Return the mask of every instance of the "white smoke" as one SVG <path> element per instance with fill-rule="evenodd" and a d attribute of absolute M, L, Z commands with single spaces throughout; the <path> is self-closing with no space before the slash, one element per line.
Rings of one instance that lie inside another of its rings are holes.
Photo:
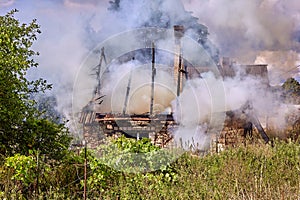
<path fill-rule="evenodd" d="M 60 110 L 66 114 L 70 114 L 70 108 L 74 91 L 80 91 L 73 101 L 77 101 L 74 111 L 78 112 L 91 98 L 95 83 L 94 77 L 90 76 L 90 67 L 99 63 L 97 58 L 84 62 L 86 56 L 95 47 L 104 40 L 123 31 L 132 29 L 146 24 L 152 26 L 159 24 L 171 26 L 175 23 L 189 19 L 190 15 L 182 9 L 180 1 L 160 0 L 158 5 L 154 1 L 122 0 L 119 12 L 111 12 L 107 10 L 109 5 L 108 0 L 99 1 L 95 0 L 81 0 L 43 1 L 33 0 L 31 1 L 6 1 L 0 5 L 0 12 L 4 14 L 13 8 L 18 8 L 20 12 L 17 17 L 29 22 L 32 18 L 37 18 L 42 31 L 34 47 L 41 55 L 37 60 L 41 66 L 29 75 L 33 78 L 43 77 L 54 84 L 54 93 L 57 97 Z M 205 24 L 209 27 L 210 37 L 221 50 L 221 55 L 234 57 L 241 62 L 254 63 L 262 63 L 266 62 L 269 66 L 271 83 L 275 84 L 292 75 L 299 77 L 298 68 L 288 71 L 299 63 L 299 37 L 300 5 L 297 0 L 280 1 L 276 0 L 255 0 L 251 1 L 229 0 L 181 0 L 187 10 L 193 11 L 193 15 L 199 18 L 199 22 Z M 196 79 L 188 81 L 176 104 L 173 103 L 174 116 L 182 125 L 178 132 L 182 138 L 194 138 L 201 146 L 205 146 L 207 126 L 211 119 L 214 102 L 210 89 L 206 83 L 207 79 Z M 105 105 L 109 100 L 105 101 L 103 106 L 107 108 L 113 107 L 117 113 L 123 110 L 125 98 L 125 93 L 130 73 L 133 69 L 131 92 L 128 109 L 128 113 L 145 112 L 149 107 L 150 89 L 149 84 L 151 77 L 150 65 L 141 71 L 141 64 L 133 61 L 125 64 L 113 64 L 103 90 L 106 99 L 112 98 L 113 105 Z M 248 100 L 252 100 L 254 107 L 259 115 L 276 115 L 283 123 L 284 113 L 276 108 L 278 98 L 261 85 L 258 79 L 251 77 L 243 79 L 238 77 L 224 80 L 224 88 L 225 110 L 235 109 L 244 104 Z M 156 108 L 160 111 L 169 107 L 174 95 L 175 89 L 171 75 L 158 70 L 156 81 Z M 165 10 L 168 14 L 153 19 L 153 14 L 158 10 Z M 223 81 L 208 75 L 202 75 L 216 81 Z M 163 84 L 168 88 L 159 88 Z M 137 100 L 143 103 L 136 104 Z M 159 99 L 162 95 L 166 98 Z M 128 41 L 119 41 L 125 43 Z"/>
<path fill-rule="evenodd" d="M 110 83 L 108 84 L 104 84 L 102 92 L 106 95 L 100 108 L 102 112 L 107 112 L 122 113 L 125 106 L 126 94 L 128 89 L 128 97 L 127 106 L 125 110 L 126 114 L 141 114 L 149 112 L 151 95 L 151 64 L 143 64 L 136 60 L 125 63 L 113 63 L 110 67 L 109 73 L 103 76 L 103 83 Z M 171 102 L 175 97 L 175 87 L 173 77 L 168 73 L 166 71 L 167 66 L 156 65 L 156 70 L 154 90 L 154 112 L 161 113 L 171 106 Z"/>
<path fill-rule="evenodd" d="M 270 82 L 271 85 L 275 85 L 276 83 L 280 83 L 291 77 L 291 74 L 296 76 L 296 77 L 300 75 L 300 71 L 298 67 L 294 67 L 300 64 L 299 55 L 296 51 L 291 50 L 287 51 L 261 51 L 257 56 L 255 62 L 255 64 L 263 64 L 268 63 L 269 78 Z"/>
<path fill-rule="evenodd" d="M 38 35 L 38 39 L 34 44 L 33 49 L 39 52 L 41 55 L 35 58 L 39 65 L 38 69 L 34 69 L 29 72 L 29 78 L 34 79 L 39 78 L 43 78 L 53 85 L 53 89 L 51 93 L 56 96 L 58 103 L 58 110 L 70 119 L 71 115 L 71 109 L 73 90 L 73 85 L 76 79 L 81 64 L 90 50 L 86 44 L 86 23 L 90 21 L 90 17 L 94 11 L 107 11 L 108 2 L 89 1 L 82 2 L 78 1 L 44 1 L 32 0 L 31 2 L 11 1 L 0 8 L 1 15 L 15 8 L 20 11 L 15 15 L 22 22 L 28 23 L 37 18 L 37 22 L 41 27 L 42 34 Z M 87 88 L 93 83 L 93 77 L 89 76 L 91 70 L 86 68 L 82 84 Z M 97 3 L 98 7 L 93 7 Z M 83 98 L 86 102 L 87 98 Z"/>
<path fill-rule="evenodd" d="M 173 115 L 175 119 L 180 125 L 179 129 L 174 132 L 176 142 L 182 145 L 186 148 L 190 148 L 196 146 L 201 149 L 206 149 L 208 146 L 211 133 L 218 134 L 222 128 L 216 127 L 211 123 L 214 119 L 213 107 L 215 106 L 216 102 L 214 101 L 217 97 L 212 94 L 211 88 L 221 80 L 223 84 L 224 96 L 218 97 L 219 102 L 224 102 L 224 107 L 223 112 L 230 111 L 235 111 L 240 109 L 248 103 L 251 102 L 254 115 L 259 119 L 263 126 L 267 125 L 278 130 L 284 130 L 287 126 L 287 117 L 292 113 L 297 113 L 297 107 L 285 105 L 282 101 L 282 99 L 267 86 L 260 77 L 248 76 L 242 76 L 238 75 L 232 78 L 227 78 L 223 80 L 214 77 L 210 71 L 209 73 L 202 74 L 202 78 L 194 79 L 187 82 L 181 94 L 177 99 L 173 101 Z M 300 116 L 298 112 L 298 117 Z"/>
<path fill-rule="evenodd" d="M 207 125 L 210 121 L 212 116 L 212 112 L 213 103 L 210 88 L 212 85 L 208 86 L 206 82 L 212 82 L 206 79 L 210 78 L 215 80 L 211 81 L 215 83 L 217 82 L 210 72 L 209 75 L 204 79 L 199 78 L 187 81 L 183 90 L 179 97 L 172 102 L 173 116 L 176 122 L 180 125 L 178 129 L 173 132 L 174 136 L 175 142 L 185 148 L 206 149 L 210 143 L 208 141 L 210 137 L 207 132 Z M 219 100 L 221 101 L 225 99 L 224 98 Z M 202 74 L 202 76 L 206 76 Z"/>
<path fill-rule="evenodd" d="M 299 79 L 299 69 L 296 68 L 297 63 L 299 63 L 299 56 L 294 56 L 295 54 L 299 55 L 300 45 L 299 41 L 300 17 L 299 13 L 300 9 L 300 5 L 297 0 L 289 0 L 285 1 L 275 0 L 256 0 L 250 1 L 228 0 L 186 0 L 185 5 L 186 9 L 193 12 L 193 15 L 199 18 L 199 22 L 206 24 L 209 28 L 211 34 L 210 38 L 217 44 L 221 51 L 220 54 L 236 58 L 239 62 L 246 63 L 252 63 L 258 59 L 267 61 L 271 61 L 272 67 L 269 68 L 272 75 L 272 83 L 276 84 L 280 83 L 288 77 L 294 76 Z M 283 60 L 289 60 L 288 65 L 282 65 Z M 267 55 L 263 52 L 271 52 Z M 285 72 L 284 76 L 280 75 Z"/>

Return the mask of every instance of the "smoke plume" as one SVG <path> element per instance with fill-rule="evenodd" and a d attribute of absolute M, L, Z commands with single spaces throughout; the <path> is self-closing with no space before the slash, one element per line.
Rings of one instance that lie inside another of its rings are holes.
<path fill-rule="evenodd" d="M 271 73 L 271 84 L 278 84 L 287 78 L 292 76 L 299 79 L 299 68 L 295 67 L 299 64 L 299 52 L 300 48 L 299 39 L 299 26 L 300 16 L 299 14 L 300 6 L 297 0 L 289 0 L 285 1 L 273 0 L 255 0 L 251 1 L 227 0 L 187 0 L 185 4 L 186 9 L 193 12 L 193 14 L 200 19 L 198 20 L 208 26 L 211 34 L 210 37 L 220 49 L 222 55 L 233 57 L 242 63 L 252 63 L 256 61 L 265 61 L 270 64 L 269 69 Z"/>
<path fill-rule="evenodd" d="M 215 63 L 219 62 L 219 49 L 221 56 L 231 56 L 241 63 L 260 63 L 269 64 L 270 78 L 271 84 L 279 84 L 288 77 L 293 76 L 299 79 L 299 69 L 295 67 L 299 64 L 300 38 L 300 5 L 297 0 L 280 1 L 276 0 L 253 0 L 249 1 L 231 0 L 159 0 L 153 1 L 121 0 L 119 4 L 110 4 L 108 0 L 71 0 L 43 1 L 33 0 L 24 2 L 7 0 L 0 3 L 0 11 L 2 15 L 13 8 L 21 10 L 16 16 L 22 21 L 29 22 L 36 17 L 41 27 L 42 32 L 33 48 L 41 53 L 37 60 L 41 66 L 30 73 L 30 79 L 42 77 L 54 84 L 53 95 L 56 96 L 58 109 L 66 115 L 71 117 L 72 111 L 76 113 L 91 100 L 96 81 L 91 74 L 91 68 L 99 63 L 98 45 L 102 42 L 123 32 L 137 28 L 148 27 L 171 28 L 175 25 L 183 25 L 186 29 L 186 35 L 202 45 Z M 251 77 L 242 78 L 238 76 L 230 79 L 223 80 L 209 73 L 200 75 L 205 79 L 196 78 L 187 82 L 182 93 L 177 99 L 174 94 L 176 90 L 172 74 L 166 72 L 165 65 L 157 68 L 156 89 L 154 107 L 157 112 L 168 112 L 172 106 L 175 119 L 182 125 L 174 135 L 183 138 L 193 138 L 204 149 L 207 145 L 207 133 L 213 128 L 208 125 L 212 120 L 217 98 L 220 102 L 224 101 L 223 110 L 218 106 L 218 112 L 236 109 L 251 100 L 258 115 L 262 118 L 266 115 L 277 116 L 276 123 L 283 127 L 279 122 L 284 122 L 285 113 L 278 108 L 285 110 L 277 96 L 265 88 L 257 78 Z M 104 112 L 108 111 L 121 112 L 124 108 L 125 95 L 129 78 L 133 76 L 127 110 L 128 113 L 143 113 L 148 111 L 150 94 L 151 67 L 138 59 L 123 63 L 110 61 L 110 71 L 104 80 L 103 91 L 106 95 L 102 107 Z M 217 97 L 211 94 L 215 83 L 223 82 L 222 94 Z M 130 41 L 117 41 L 121 43 L 130 45 Z M 108 49 L 107 54 L 114 50 Z M 186 12 L 183 7 L 192 13 Z M 167 59 L 162 56 L 160 60 Z M 162 45 L 165 41 L 159 41 Z"/>

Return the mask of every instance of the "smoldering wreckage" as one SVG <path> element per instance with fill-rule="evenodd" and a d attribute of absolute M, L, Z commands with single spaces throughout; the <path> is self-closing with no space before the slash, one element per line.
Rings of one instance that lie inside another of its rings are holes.
<path fill-rule="evenodd" d="M 146 41 L 144 48 L 129 52 L 112 61 L 108 61 L 106 55 L 113 50 L 105 46 L 101 47 L 99 64 L 94 67 L 97 83 L 90 102 L 81 111 L 79 121 L 83 128 L 83 136 L 90 148 L 97 148 L 106 137 L 118 137 L 123 135 L 129 138 L 139 139 L 145 137 L 151 139 L 152 143 L 161 147 L 182 146 L 189 148 L 204 150 L 212 149 L 217 152 L 225 148 L 236 144 L 249 138 L 257 137 L 265 143 L 270 143 L 270 139 L 265 130 L 271 125 L 269 113 L 261 114 L 252 99 L 261 98 L 259 93 L 248 95 L 235 106 L 227 106 L 222 112 L 218 111 L 221 117 L 216 117 L 212 111 L 211 104 L 209 111 L 201 109 L 208 106 L 203 99 L 216 98 L 212 96 L 207 97 L 199 87 L 206 87 L 211 81 L 206 81 L 205 77 L 212 76 L 217 80 L 235 80 L 237 85 L 246 82 L 248 78 L 255 81 L 263 92 L 271 93 L 272 89 L 269 83 L 267 64 L 258 64 L 245 65 L 239 64 L 226 57 L 220 59 L 218 51 L 207 38 L 208 34 L 207 27 L 198 23 L 198 19 L 188 15 L 188 22 L 180 19 L 176 24 L 162 23 L 158 19 L 157 24 L 145 24 L 144 27 L 154 26 L 162 28 L 173 27 L 173 34 L 171 39 L 173 43 L 173 49 L 171 53 L 160 49 L 158 43 L 164 39 L 164 34 L 160 33 L 153 39 L 151 31 L 144 29 L 139 30 L 141 34 L 138 39 Z M 210 61 L 200 61 L 195 64 L 186 59 L 190 51 L 184 48 L 185 36 L 191 38 L 204 49 L 206 54 L 210 57 Z M 112 73 L 130 65 L 127 70 L 113 76 Z M 112 2 L 112 9 L 117 10 L 120 1 Z M 192 104 L 200 104 L 204 102 L 203 106 L 185 109 Z M 227 94 L 225 83 L 225 95 L 234 97 L 241 94 Z M 201 80 L 205 82 L 195 87 L 191 86 Z M 150 79 L 140 82 L 135 80 L 144 75 L 143 79 Z M 189 89 L 193 90 L 194 97 L 187 95 Z M 113 81 L 118 82 L 113 89 L 109 86 Z M 217 118 L 219 125 L 211 122 L 213 118 Z M 119 105 L 113 105 L 115 101 Z"/>

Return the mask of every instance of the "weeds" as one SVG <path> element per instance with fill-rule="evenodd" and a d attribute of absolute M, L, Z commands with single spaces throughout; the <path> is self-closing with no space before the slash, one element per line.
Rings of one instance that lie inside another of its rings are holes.
<path fill-rule="evenodd" d="M 218 154 L 208 154 L 202 157 L 195 156 L 188 152 L 185 153 L 174 162 L 169 164 L 166 169 L 149 172 L 135 173 L 127 173 L 115 170 L 105 165 L 91 153 L 89 153 L 88 188 L 88 198 L 93 199 L 299 199 L 300 195 L 300 147 L 298 142 L 285 142 L 276 140 L 273 147 L 267 145 L 257 144 L 252 144 L 229 149 Z M 44 175 L 39 187 L 40 189 L 38 197 L 35 193 L 20 193 L 19 185 L 26 185 L 22 181 L 20 171 L 16 171 L 13 167 L 11 168 L 1 161 L 0 172 L 0 199 L 38 198 L 57 199 L 82 199 L 82 191 L 83 167 L 82 156 L 70 155 L 65 161 L 53 166 L 51 171 L 47 170 L 47 176 Z M 146 152 L 157 151 L 156 147 L 152 147 L 146 140 L 138 143 L 123 138 L 115 143 L 124 150 L 137 152 L 141 151 Z M 14 184 L 16 180 L 16 175 L 21 177 L 17 180 L 19 184 Z M 32 173 L 33 167 L 29 167 Z"/>

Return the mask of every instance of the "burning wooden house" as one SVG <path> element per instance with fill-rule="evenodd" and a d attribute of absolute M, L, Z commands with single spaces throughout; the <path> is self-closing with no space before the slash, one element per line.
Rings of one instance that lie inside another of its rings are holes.
<path fill-rule="evenodd" d="M 95 68 L 98 84 L 97 84 L 93 98 L 82 110 L 79 122 L 83 125 L 84 136 L 90 146 L 96 147 L 100 144 L 102 139 L 108 136 L 115 136 L 124 135 L 129 138 L 134 138 L 138 139 L 143 137 L 150 138 L 154 144 L 163 147 L 172 144 L 173 138 L 172 132 L 177 129 L 179 125 L 173 117 L 172 111 L 166 112 L 159 112 L 155 111 L 154 107 L 156 84 L 155 85 L 156 71 L 156 50 L 155 45 L 153 42 L 151 48 L 151 79 L 149 111 L 145 113 L 131 114 L 127 112 L 130 91 L 131 89 L 132 75 L 129 76 L 125 93 L 125 97 L 122 112 L 101 112 L 101 106 L 105 94 L 101 93 L 102 84 L 100 74 L 102 65 L 106 63 L 104 48 L 102 48 L 99 65 Z M 252 125 L 254 125 L 266 143 L 270 141 L 259 121 L 248 105 L 247 105 L 238 110 L 226 112 L 226 119 L 224 123 L 224 127 L 220 134 L 218 133 L 216 138 L 217 142 L 227 145 L 233 144 L 237 142 L 237 135 L 241 135 L 252 134 Z M 201 73 L 212 70 L 210 68 L 193 66 L 184 60 L 181 44 L 181 39 L 184 35 L 184 26 L 174 26 L 175 49 L 173 67 L 173 77 L 176 88 L 174 99 L 181 94 L 184 84 L 189 78 L 196 77 L 201 77 Z M 225 58 L 222 63 L 218 65 L 219 70 L 224 78 L 228 77 L 232 77 L 236 75 L 235 67 L 239 67 L 244 75 L 260 76 L 263 80 L 264 84 L 268 87 L 267 65 L 236 65 Z M 95 108 L 100 106 L 100 111 Z"/>

